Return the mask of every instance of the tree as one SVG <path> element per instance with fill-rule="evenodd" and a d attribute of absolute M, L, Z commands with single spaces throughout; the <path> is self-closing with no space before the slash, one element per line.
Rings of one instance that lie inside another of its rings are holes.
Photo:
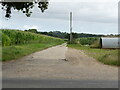
<path fill-rule="evenodd" d="M 31 29 L 27 30 L 24 31 L 26 31 L 34 33 L 37 33 L 37 29 Z"/>
<path fill-rule="evenodd" d="M 37 29 L 29 29 L 28 31 L 33 33 L 37 33 Z"/>
<path fill-rule="evenodd" d="M 43 13 L 45 9 L 46 10 L 48 8 L 48 4 L 49 4 L 47 0 L 44 0 L 44 2 L 41 0 L 40 2 L 39 0 L 37 1 L 33 0 L 32 2 L 5 2 L 6 1 L 4 0 L 4 2 L 2 2 L 1 1 L 2 9 L 6 11 L 6 13 L 5 17 L 10 18 L 12 13 L 12 8 L 14 10 L 23 11 L 21 12 L 26 13 L 24 14 L 28 17 L 30 17 L 30 16 L 32 12 L 31 10 L 32 10 L 36 3 L 38 5 L 38 9 L 39 7 Z"/>

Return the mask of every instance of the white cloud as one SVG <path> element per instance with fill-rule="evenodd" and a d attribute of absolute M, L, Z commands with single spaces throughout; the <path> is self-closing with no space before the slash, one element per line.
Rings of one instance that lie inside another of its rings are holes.
<path fill-rule="evenodd" d="M 32 18 L 36 18 L 41 19 L 39 18 L 50 19 L 54 19 L 67 20 L 68 22 L 69 18 L 69 12 L 73 11 L 73 16 L 74 20 L 82 21 L 104 23 L 117 23 L 118 15 L 118 2 L 116 2 L 113 0 L 115 2 L 71 2 L 73 3 L 69 2 L 51 2 L 48 7 L 48 10 L 47 10 L 43 13 L 42 14 L 38 8 L 34 8 L 32 16 Z"/>
<path fill-rule="evenodd" d="M 38 26 L 34 25 L 30 26 L 31 25 L 24 25 L 23 28 L 27 30 L 30 29 L 39 29 Z"/>
<path fill-rule="evenodd" d="M 1 17 L 0 19 L 4 25 L 2 26 L 9 28 L 18 28 L 22 30 L 34 28 L 39 30 L 42 31 L 56 30 L 65 31 L 69 32 L 69 12 L 72 11 L 73 13 L 73 20 L 74 18 L 73 25 L 73 31 L 77 32 L 81 32 L 100 33 L 117 33 L 118 29 L 117 29 L 118 11 L 118 0 L 75 0 L 73 3 L 72 0 L 55 0 L 50 0 L 50 2 L 47 10 L 43 13 L 42 14 L 39 8 L 35 8 L 31 11 L 33 11 L 32 16 L 28 18 L 22 13 L 14 11 L 12 13 L 12 17 L 8 21 L 4 20 L 1 20 Z M 2 15 L 4 15 L 3 13 Z"/>

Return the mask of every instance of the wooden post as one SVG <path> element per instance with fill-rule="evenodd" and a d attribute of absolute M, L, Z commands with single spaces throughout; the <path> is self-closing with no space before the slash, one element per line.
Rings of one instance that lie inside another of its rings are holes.
<path fill-rule="evenodd" d="M 70 12 L 70 45 L 72 42 L 72 12 Z"/>

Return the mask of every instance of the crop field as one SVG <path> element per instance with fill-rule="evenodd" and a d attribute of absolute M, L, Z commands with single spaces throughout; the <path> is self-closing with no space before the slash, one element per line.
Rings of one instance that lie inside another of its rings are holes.
<path fill-rule="evenodd" d="M 31 32 L 27 32 L 18 30 L 0 30 L 2 37 L 2 39 L 0 41 L 2 41 L 2 61 L 4 61 L 16 59 L 29 54 L 34 52 L 40 50 L 53 46 L 58 45 L 64 43 L 64 40 L 57 38 L 52 37 L 44 35 L 32 33 Z"/>
<path fill-rule="evenodd" d="M 50 43 L 54 43 L 52 42 L 60 43 L 64 41 L 61 39 L 48 36 L 37 34 L 29 32 L 22 31 L 18 30 L 2 30 L 2 46 L 8 46 L 15 45 L 19 45 L 31 43 L 33 44 L 34 43 L 47 43 L 45 44 Z"/>

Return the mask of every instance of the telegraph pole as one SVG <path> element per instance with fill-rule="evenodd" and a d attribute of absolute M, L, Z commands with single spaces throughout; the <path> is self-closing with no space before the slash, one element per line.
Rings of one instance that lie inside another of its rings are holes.
<path fill-rule="evenodd" d="M 72 42 L 72 12 L 70 12 L 70 45 Z"/>

